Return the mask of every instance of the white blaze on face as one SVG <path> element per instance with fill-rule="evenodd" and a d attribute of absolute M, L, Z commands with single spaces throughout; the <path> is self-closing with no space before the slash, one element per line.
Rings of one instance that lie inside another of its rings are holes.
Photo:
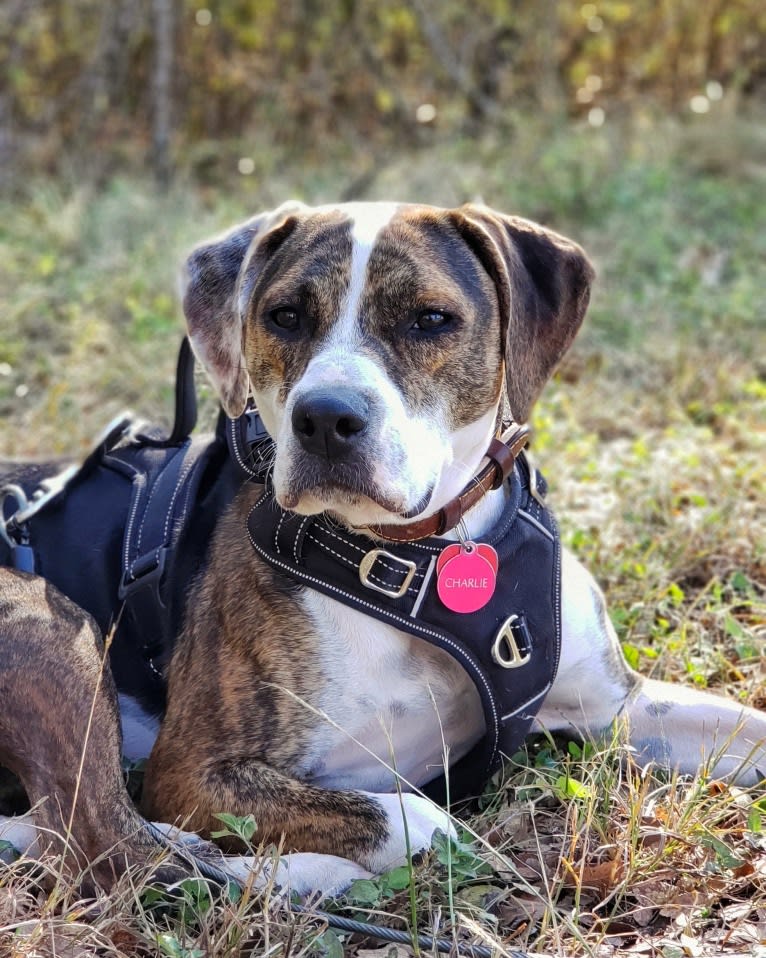
<path fill-rule="evenodd" d="M 309 390 L 352 385 L 371 398 L 383 414 L 379 434 L 371 438 L 380 446 L 386 445 L 387 453 L 381 449 L 383 459 L 402 459 L 399 424 L 407 423 L 407 412 L 404 408 L 401 396 L 377 362 L 359 352 L 361 337 L 359 311 L 367 279 L 367 268 L 377 237 L 396 214 L 399 205 L 387 203 L 349 203 L 340 208 L 350 218 L 352 246 L 348 288 L 339 307 L 339 312 L 330 332 L 291 391 L 275 426 L 278 452 L 275 463 L 274 480 L 277 492 L 288 487 L 291 474 L 302 453 L 292 430 L 292 411 L 297 401 Z M 310 495 L 304 495 L 296 510 L 302 512 L 316 512 L 333 505 Z M 380 489 L 394 495 L 399 491 L 392 487 L 389 471 L 382 462 Z M 317 212 L 325 212 L 327 208 L 320 208 Z"/>
<path fill-rule="evenodd" d="M 330 338 L 330 343 L 337 342 L 341 348 L 346 348 L 357 340 L 358 332 L 358 314 L 367 276 L 367 267 L 376 239 L 383 228 L 388 225 L 398 209 L 397 204 L 381 203 L 356 203 L 345 205 L 344 210 L 352 219 L 352 258 L 350 282 L 337 324 Z M 344 344 L 344 340 L 349 340 L 349 344 Z"/>

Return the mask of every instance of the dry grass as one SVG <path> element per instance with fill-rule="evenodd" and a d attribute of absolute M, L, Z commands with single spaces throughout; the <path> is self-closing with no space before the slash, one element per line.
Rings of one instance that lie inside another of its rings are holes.
<path fill-rule="evenodd" d="M 588 330 L 535 413 L 535 455 L 548 479 L 565 540 L 583 559 L 607 592 L 610 611 L 630 660 L 644 673 L 719 690 L 765 708 L 764 659 L 766 592 L 766 404 L 763 290 L 766 286 L 766 225 L 760 177 L 708 175 L 698 154 L 693 177 L 676 157 L 625 156 L 619 168 L 606 140 L 591 144 L 586 165 L 579 136 L 546 147 L 518 146 L 523 161 L 538 158 L 541 174 L 509 186 L 496 164 L 485 177 L 469 150 L 438 161 L 424 155 L 408 163 L 408 183 L 422 183 L 425 199 L 450 202 L 483 192 L 488 203 L 546 217 L 579 237 L 595 253 L 601 277 Z M 511 947 L 554 955 L 766 955 L 766 803 L 760 790 L 748 792 L 706 780 L 674 781 L 643 774 L 632 765 L 616 731 L 614 742 L 575 747 L 543 740 L 532 743 L 523 764 L 510 765 L 486 793 L 481 812 L 468 823 L 477 837 L 466 847 L 436 848 L 416 867 L 413 895 L 420 930 L 495 944 L 498 956 Z M 35 186 L 24 205 L 6 205 L 0 234 L 0 403 L 2 452 L 23 455 L 84 448 L 113 413 L 128 405 L 156 418 L 169 407 L 178 321 L 172 278 L 182 248 L 258 206 L 295 192 L 281 181 L 248 196 L 241 189 L 226 197 L 180 189 L 159 198 L 140 185 L 116 182 L 105 194 Z M 213 902 L 194 885 L 181 893 L 182 902 L 156 901 L 126 879 L 111 897 L 80 903 L 69 885 L 52 897 L 41 891 L 37 873 L 20 864 L 0 871 L 0 955 L 288 955 L 389 954 L 388 947 L 324 932 L 321 922 L 285 913 L 269 895 Z M 357 890 L 352 912 L 404 928 L 413 904 L 400 873 Z M 298 189 L 307 200 L 328 194 L 326 184 L 303 178 Z M 401 193 L 402 174 L 387 173 L 378 188 Z M 503 153 L 497 144 L 479 158 L 498 164 Z"/>

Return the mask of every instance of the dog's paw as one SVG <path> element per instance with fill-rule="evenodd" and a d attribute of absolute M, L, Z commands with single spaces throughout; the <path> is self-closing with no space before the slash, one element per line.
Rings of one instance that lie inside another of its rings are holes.
<path fill-rule="evenodd" d="M 243 856 L 227 856 L 225 866 L 227 872 L 244 884 L 254 879 L 253 884 L 260 889 L 270 888 L 277 897 L 287 899 L 293 894 L 302 896 L 319 894 L 320 898 L 337 896 L 345 892 L 354 881 L 373 877 L 371 873 L 357 863 L 334 855 L 310 853 L 291 853 L 281 856 L 277 861 Z"/>
<path fill-rule="evenodd" d="M 9 843 L 20 854 L 32 858 L 38 858 L 40 851 L 38 840 L 38 832 L 34 825 L 33 817 L 28 814 L 10 817 L 0 816 L 0 841 Z"/>
<path fill-rule="evenodd" d="M 163 823 L 153 823 L 168 839 L 181 845 L 196 858 L 213 865 L 243 885 L 250 883 L 254 887 L 286 901 L 293 894 L 305 896 L 310 894 L 321 898 L 338 896 L 347 890 L 354 881 L 374 877 L 361 864 L 334 855 L 311 853 L 292 853 L 280 856 L 270 856 L 267 851 L 263 856 L 232 855 L 224 853 L 215 845 L 197 835 Z"/>
<path fill-rule="evenodd" d="M 436 804 L 423 797 L 407 793 L 400 798 L 397 794 L 375 794 L 365 793 L 383 808 L 388 822 L 388 837 L 384 843 L 359 859 L 363 865 L 378 875 L 405 862 L 407 855 L 407 835 L 409 839 L 409 850 L 414 855 L 430 846 L 433 834 L 437 829 L 456 838 L 456 832 L 448 814 Z M 406 834 L 404 820 L 405 816 L 407 827 Z"/>

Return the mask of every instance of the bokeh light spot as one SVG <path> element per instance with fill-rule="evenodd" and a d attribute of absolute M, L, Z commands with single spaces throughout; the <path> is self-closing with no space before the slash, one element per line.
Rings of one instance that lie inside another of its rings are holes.
<path fill-rule="evenodd" d="M 721 84 L 717 81 L 709 81 L 706 85 L 705 91 L 708 99 L 712 101 L 720 101 L 723 97 L 724 90 Z"/>
<path fill-rule="evenodd" d="M 690 109 L 697 114 L 704 114 L 710 111 L 710 103 L 706 95 L 697 95 L 692 97 L 689 103 Z"/>
<path fill-rule="evenodd" d="M 606 118 L 604 110 L 599 107 L 593 107 L 588 114 L 588 122 L 592 127 L 597 128 L 603 126 Z"/>
<path fill-rule="evenodd" d="M 424 124 L 432 122 L 437 117 L 437 111 L 435 106 L 430 103 L 421 103 L 416 110 L 416 118 L 417 122 Z"/>

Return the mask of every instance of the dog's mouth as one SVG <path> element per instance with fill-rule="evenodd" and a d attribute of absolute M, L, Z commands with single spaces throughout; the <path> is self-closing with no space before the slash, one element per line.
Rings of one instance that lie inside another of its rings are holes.
<path fill-rule="evenodd" d="M 290 511 L 329 512 L 344 515 L 349 508 L 353 508 L 356 520 L 365 513 L 365 506 L 371 507 L 370 522 L 380 522 L 380 509 L 390 516 L 391 521 L 413 519 L 427 508 L 433 492 L 432 486 L 413 505 L 409 505 L 398 495 L 386 493 L 361 467 L 344 464 L 333 463 L 320 470 L 305 468 L 288 483 L 285 488 L 276 492 L 277 500 L 282 507 Z"/>

